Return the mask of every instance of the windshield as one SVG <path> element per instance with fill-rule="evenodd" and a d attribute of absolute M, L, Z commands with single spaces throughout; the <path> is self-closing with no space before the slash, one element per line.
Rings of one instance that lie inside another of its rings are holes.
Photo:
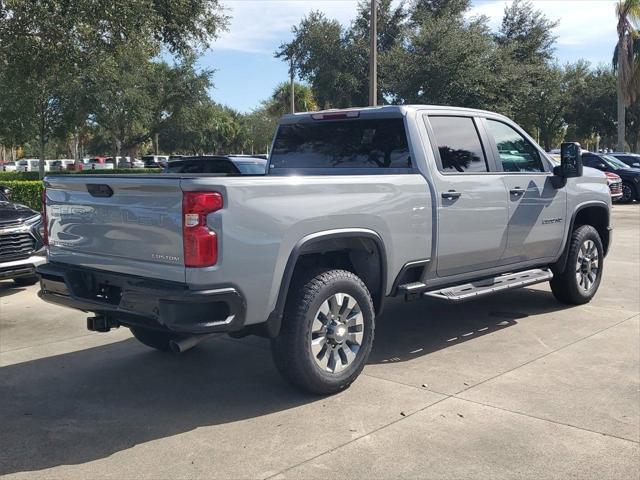
<path fill-rule="evenodd" d="M 602 157 L 612 168 L 619 169 L 628 169 L 629 167 L 628 165 L 612 156 L 606 155 L 602 155 Z"/>

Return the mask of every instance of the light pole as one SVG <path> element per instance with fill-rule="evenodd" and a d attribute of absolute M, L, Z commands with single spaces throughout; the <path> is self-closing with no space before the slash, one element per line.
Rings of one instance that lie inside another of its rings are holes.
<path fill-rule="evenodd" d="M 295 88 L 294 69 L 294 65 L 293 56 L 291 57 L 290 66 L 290 83 L 291 81 L 290 88 L 291 90 L 290 94 L 291 104 L 290 106 L 292 115 L 294 112 L 295 114 Z"/>
<path fill-rule="evenodd" d="M 370 106 L 376 106 L 378 102 L 377 101 L 377 0 L 371 0 L 371 12 L 370 19 L 371 23 L 370 34 L 370 48 L 369 71 L 369 100 Z"/>

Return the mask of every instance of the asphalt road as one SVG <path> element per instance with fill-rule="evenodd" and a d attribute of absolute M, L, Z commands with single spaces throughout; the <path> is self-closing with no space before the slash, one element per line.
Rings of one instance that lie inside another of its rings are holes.
<path fill-rule="evenodd" d="M 596 299 L 586 306 L 567 308 L 554 300 L 546 284 L 462 305 L 445 306 L 432 302 L 394 303 L 378 321 L 375 347 L 363 375 L 348 391 L 329 398 L 312 397 L 290 389 L 275 372 L 265 339 L 217 337 L 180 356 L 162 354 L 137 343 L 125 328 L 104 335 L 85 331 L 85 314 L 41 303 L 35 288 L 14 288 L 11 282 L 0 283 L 0 475 L 12 478 L 429 478 L 530 478 L 639 479 L 640 471 L 640 204 L 614 207 L 614 245 L 605 265 L 605 278 Z"/>

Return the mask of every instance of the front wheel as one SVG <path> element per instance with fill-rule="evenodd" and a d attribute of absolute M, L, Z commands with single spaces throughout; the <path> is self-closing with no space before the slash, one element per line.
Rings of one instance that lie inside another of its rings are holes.
<path fill-rule="evenodd" d="M 550 283 L 552 291 L 556 299 L 564 303 L 578 305 L 588 303 L 593 297 L 597 291 L 602 278 L 604 256 L 602 242 L 596 229 L 589 225 L 584 225 L 577 228 L 571 236 L 566 266 L 563 272 L 554 276 Z"/>
<path fill-rule="evenodd" d="M 622 203 L 629 203 L 633 201 L 636 197 L 635 192 L 635 190 L 632 184 L 628 182 L 623 182 L 622 189 L 622 196 L 619 201 Z"/>
<path fill-rule="evenodd" d="M 288 382 L 311 393 L 325 395 L 336 393 L 348 387 L 359 375 L 364 367 L 372 346 L 374 334 L 374 309 L 370 293 L 361 279 L 351 272 L 340 270 L 328 270 L 300 277 L 287 303 L 279 337 L 272 340 L 272 353 L 277 369 Z"/>

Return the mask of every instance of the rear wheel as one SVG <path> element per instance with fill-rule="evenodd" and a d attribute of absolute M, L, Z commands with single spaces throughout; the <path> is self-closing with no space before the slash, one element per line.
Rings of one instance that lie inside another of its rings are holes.
<path fill-rule="evenodd" d="M 348 387 L 360 374 L 370 353 L 374 335 L 374 311 L 370 293 L 361 279 L 351 272 L 340 270 L 329 270 L 311 274 L 300 278 L 287 302 L 280 335 L 272 341 L 272 352 L 277 369 L 289 383 L 309 392 L 324 395 L 336 393 Z"/>
<path fill-rule="evenodd" d="M 36 274 L 31 276 L 19 277 L 14 279 L 14 282 L 16 286 L 30 286 L 35 284 L 39 282 L 39 278 Z"/>
<path fill-rule="evenodd" d="M 138 327 L 131 327 L 130 329 L 134 337 L 139 341 L 145 345 L 158 350 L 169 352 L 171 351 L 170 344 L 171 341 L 180 337 L 178 334 L 156 330 Z"/>
<path fill-rule="evenodd" d="M 602 278 L 604 253 L 601 240 L 597 231 L 591 225 L 584 225 L 579 227 L 573 232 L 570 243 L 566 266 L 564 271 L 554 276 L 550 283 L 552 291 L 557 300 L 570 304 L 583 304 L 589 302 L 597 291 Z"/>

